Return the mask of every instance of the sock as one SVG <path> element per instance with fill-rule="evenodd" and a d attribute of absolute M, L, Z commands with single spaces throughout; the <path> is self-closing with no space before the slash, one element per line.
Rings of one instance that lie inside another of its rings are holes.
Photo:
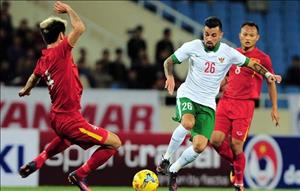
<path fill-rule="evenodd" d="M 100 166 L 105 163 L 108 159 L 116 153 L 116 149 L 113 149 L 105 147 L 99 147 L 92 155 L 88 160 L 88 161 L 83 164 L 80 168 L 76 170 L 76 175 L 80 178 L 85 178 L 91 171 L 95 170 Z"/>
<path fill-rule="evenodd" d="M 234 163 L 233 161 L 235 176 L 235 184 L 237 185 L 241 185 L 242 187 L 243 183 L 243 179 L 245 166 L 246 161 L 245 163 L 245 155 L 243 151 L 242 153 L 241 153 L 234 157 Z"/>
<path fill-rule="evenodd" d="M 171 172 L 175 173 L 177 172 L 186 165 L 192 162 L 196 159 L 199 154 L 200 153 L 195 152 L 193 148 L 193 146 L 191 146 L 187 148 L 181 155 L 176 162 L 172 164 L 169 170 Z"/>
<path fill-rule="evenodd" d="M 188 130 L 187 130 L 180 124 L 174 131 L 172 135 L 171 139 L 166 152 L 163 157 L 165 159 L 169 160 L 174 153 L 180 146 L 184 140 L 186 136 L 189 132 Z"/>
<path fill-rule="evenodd" d="M 233 153 L 230 146 L 229 141 L 229 139 L 224 139 L 223 143 L 220 146 L 214 149 L 220 154 L 221 157 L 225 159 L 232 164 L 233 162 Z"/>
<path fill-rule="evenodd" d="M 41 168 L 47 159 L 50 158 L 55 155 L 63 151 L 71 145 L 71 143 L 64 139 L 61 139 L 61 138 L 57 136 L 48 144 L 44 151 L 43 151 L 33 160 L 37 163 L 36 164 L 37 169 Z"/>

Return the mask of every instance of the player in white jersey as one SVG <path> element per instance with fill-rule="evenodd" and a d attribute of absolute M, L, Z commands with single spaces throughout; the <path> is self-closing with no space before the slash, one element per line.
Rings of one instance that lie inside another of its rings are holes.
<path fill-rule="evenodd" d="M 270 81 L 280 81 L 280 76 L 271 74 L 265 67 L 246 57 L 233 48 L 221 42 L 222 36 L 222 23 L 217 17 L 208 17 L 205 21 L 205 25 L 203 31 L 204 40 L 194 40 L 183 44 L 175 53 L 165 60 L 164 65 L 165 75 L 167 79 L 165 87 L 172 96 L 175 85 L 173 74 L 173 70 L 174 64 L 179 64 L 185 60 L 189 59 L 189 70 L 185 82 L 179 88 L 177 92 L 177 103 L 175 120 L 181 123 L 174 131 L 167 150 L 161 162 L 157 167 L 157 172 L 161 174 L 168 174 L 170 178 L 169 181 L 169 190 L 173 191 L 177 190 L 176 178 L 179 170 L 190 162 L 194 161 L 197 157 L 206 147 L 213 131 L 215 120 L 215 108 L 216 106 L 215 99 L 219 91 L 220 84 L 232 64 L 248 67 L 260 74 L 265 76 Z M 179 147 L 182 143 L 185 137 L 191 131 L 191 137 L 192 145 L 185 150 L 181 155 L 171 166 L 169 161 L 172 155 Z"/>

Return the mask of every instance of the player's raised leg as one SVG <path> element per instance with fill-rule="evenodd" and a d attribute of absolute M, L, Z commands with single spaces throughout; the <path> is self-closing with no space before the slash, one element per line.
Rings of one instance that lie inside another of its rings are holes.
<path fill-rule="evenodd" d="M 195 124 L 195 113 L 192 101 L 187 98 L 178 98 L 177 101 L 176 113 L 176 117 L 173 119 L 181 123 L 178 126 L 174 131 L 173 133 L 166 152 L 163 156 L 162 160 L 159 164 L 156 169 L 157 173 L 164 175 L 166 175 L 170 164 L 170 159 L 174 153 L 180 146 L 184 140 L 186 136 L 194 126 Z M 189 105 L 189 107 L 185 106 Z"/>
<path fill-rule="evenodd" d="M 68 141 L 57 136 L 56 136 L 38 156 L 32 161 L 24 165 L 19 169 L 19 173 L 22 178 L 25 178 L 34 172 L 42 167 L 46 160 L 50 158 L 63 151 L 71 145 L 72 144 Z"/>
<path fill-rule="evenodd" d="M 168 186 L 170 191 L 176 191 L 178 186 L 177 187 L 176 179 L 178 171 L 188 164 L 194 161 L 199 155 L 206 147 L 208 143 L 208 139 L 205 136 L 201 135 L 197 135 L 193 137 L 193 145 L 187 148 L 181 155 L 176 162 L 171 165 L 169 169 L 169 181 Z"/>
<path fill-rule="evenodd" d="M 85 163 L 79 168 L 75 171 L 70 173 L 68 177 L 69 181 L 73 184 L 77 185 L 81 190 L 86 191 L 90 190 L 86 182 L 86 178 L 91 172 L 96 170 L 100 166 L 106 162 L 109 158 L 115 154 L 117 150 L 121 145 L 121 141 L 117 135 L 102 128 L 89 125 L 87 128 L 79 130 L 84 134 L 79 141 L 80 143 L 83 139 L 87 141 L 87 145 L 100 145 L 99 147 Z"/>

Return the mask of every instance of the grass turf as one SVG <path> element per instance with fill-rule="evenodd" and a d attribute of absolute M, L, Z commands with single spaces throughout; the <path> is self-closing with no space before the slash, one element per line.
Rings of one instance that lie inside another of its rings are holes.
<path fill-rule="evenodd" d="M 50 187 L 44 186 L 40 187 L 1 187 L 1 191 L 76 191 L 78 190 L 77 187 L 72 186 L 60 187 L 48 186 Z M 227 191 L 232 191 L 235 189 L 231 188 L 179 188 L 180 191 Z M 129 187 L 92 187 L 93 191 L 133 191 L 133 189 Z M 300 191 L 300 189 L 277 189 L 274 191 Z M 271 190 L 257 189 L 247 189 L 247 191 L 269 191 Z M 159 187 L 157 191 L 167 191 L 168 189 L 164 187 L 160 188 Z"/>

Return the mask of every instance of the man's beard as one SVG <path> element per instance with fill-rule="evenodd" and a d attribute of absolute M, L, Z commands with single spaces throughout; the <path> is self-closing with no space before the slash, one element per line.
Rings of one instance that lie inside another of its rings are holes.
<path fill-rule="evenodd" d="M 216 46 L 210 45 L 206 45 L 206 48 L 210 51 L 212 51 L 215 47 Z"/>

